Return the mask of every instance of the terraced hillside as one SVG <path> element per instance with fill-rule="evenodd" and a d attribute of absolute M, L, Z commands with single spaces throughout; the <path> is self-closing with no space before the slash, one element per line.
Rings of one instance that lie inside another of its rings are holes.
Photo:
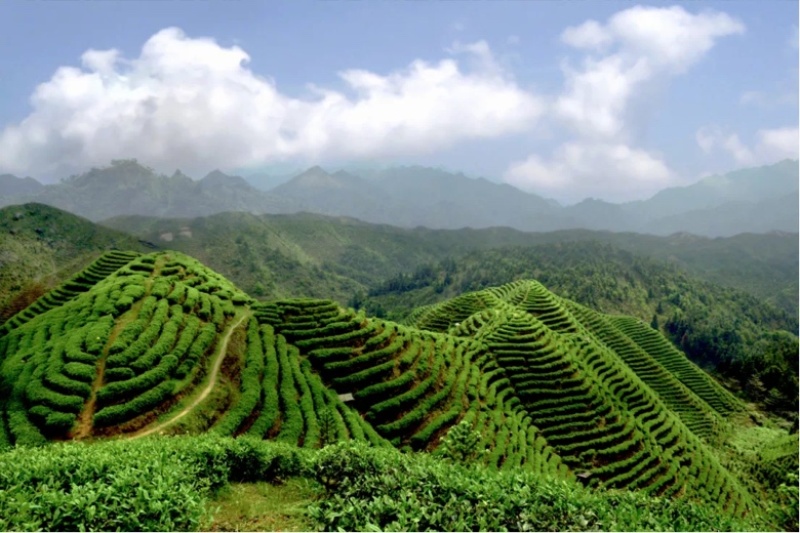
<path fill-rule="evenodd" d="M 659 334 L 634 320 L 605 316 L 555 296 L 535 281 L 524 281 L 469 294 L 415 312 L 405 325 L 372 318 L 327 300 L 297 298 L 257 303 L 215 272 L 177 251 L 143 255 L 114 253 L 102 257 L 75 278 L 12 318 L 0 332 L 0 446 L 120 435 L 137 438 L 155 433 L 205 432 L 276 440 L 311 448 L 346 439 L 369 441 L 373 445 L 439 453 L 442 440 L 457 423 L 480 435 L 474 456 L 492 467 L 571 479 L 596 487 L 641 490 L 653 495 L 695 499 L 741 514 L 751 507 L 751 498 L 713 454 L 709 445 L 725 439 L 730 427 L 727 417 L 743 408 L 737 400 L 663 341 Z"/>
<path fill-rule="evenodd" d="M 50 291 L 38 299 L 35 303 L 16 314 L 3 324 L 0 333 L 6 333 L 49 309 L 60 306 L 78 295 L 91 289 L 94 285 L 136 258 L 139 254 L 135 252 L 111 251 L 105 253 L 81 271 L 76 274 L 60 286 Z"/>
<path fill-rule="evenodd" d="M 604 316 L 553 295 L 537 282 L 523 281 L 470 294 L 416 311 L 408 320 L 408 325 L 481 340 L 508 377 L 522 405 L 546 439 L 572 471 L 576 472 L 590 484 L 608 487 L 640 488 L 657 496 L 700 492 L 705 499 L 723 501 L 727 507 L 740 508 L 748 499 L 741 487 L 717 460 L 708 445 L 725 438 L 729 425 L 724 417 L 744 406 L 678 352 L 667 351 L 634 321 Z M 621 322 L 632 337 L 614 324 Z"/>

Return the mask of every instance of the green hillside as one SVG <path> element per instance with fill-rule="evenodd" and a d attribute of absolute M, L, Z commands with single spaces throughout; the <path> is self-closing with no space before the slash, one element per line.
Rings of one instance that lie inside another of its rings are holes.
<path fill-rule="evenodd" d="M 0 296 L 0 323 L 84 267 L 103 251 L 115 249 L 145 251 L 147 247 L 129 234 L 103 227 L 59 209 L 40 204 L 28 204 L 0 208 Z"/>
<path fill-rule="evenodd" d="M 750 400 L 789 419 L 797 418 L 797 317 L 764 303 L 750 294 L 692 278 L 676 267 L 635 255 L 606 244 L 587 242 L 558 242 L 529 247 L 510 247 L 494 250 L 479 251 L 420 267 L 413 273 L 394 276 L 371 290 L 369 294 L 357 294 L 350 303 L 374 313 L 387 313 L 390 318 L 401 319 L 418 306 L 432 304 L 463 293 L 522 279 L 537 279 L 557 293 L 576 302 L 607 313 L 632 315 L 658 328 L 693 361 L 727 379 Z"/>
<path fill-rule="evenodd" d="M 526 233 L 508 228 L 433 230 L 422 228 L 409 229 L 365 223 L 354 219 L 307 214 L 285 215 L 255 215 L 244 213 L 222 213 L 206 217 L 187 219 L 141 217 L 118 217 L 102 222 L 109 227 L 131 233 L 144 240 L 192 255 L 224 274 L 250 293 L 261 297 L 314 296 L 333 298 L 345 303 L 355 287 L 365 291 L 376 288 L 392 276 L 412 273 L 418 268 L 452 260 L 471 263 L 471 255 L 479 250 L 564 244 L 576 247 L 606 243 L 641 257 L 670 263 L 678 271 L 702 280 L 744 291 L 797 317 L 798 243 L 797 234 L 739 235 L 734 237 L 713 239 L 684 234 L 662 237 L 636 234 L 581 230 L 565 230 L 546 233 Z M 467 287 L 466 291 L 512 280 L 493 277 L 480 286 Z"/>
<path fill-rule="evenodd" d="M 142 254 L 109 252 L 75 277 L 5 324 L 0 334 L 0 445 L 41 445 L 51 440 L 200 433 L 271 440 L 312 450 L 346 439 L 450 457 L 454 427 L 477 436 L 467 456 L 489 468 L 581 484 L 591 488 L 637 490 L 648 496 L 691 500 L 740 517 L 755 510 L 753 496 L 768 489 L 759 481 L 744 477 L 725 454 L 720 454 L 748 414 L 747 408 L 651 328 L 635 319 L 605 315 L 551 293 L 536 281 L 525 280 L 472 293 L 414 311 L 403 325 L 370 317 L 329 300 L 298 298 L 256 302 L 226 279 L 178 251 Z"/>

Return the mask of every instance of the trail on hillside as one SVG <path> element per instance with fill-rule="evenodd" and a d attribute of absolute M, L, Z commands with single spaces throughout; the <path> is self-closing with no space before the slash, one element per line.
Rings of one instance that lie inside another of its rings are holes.
<path fill-rule="evenodd" d="M 105 374 L 106 361 L 108 357 L 110 348 L 120 333 L 131 321 L 135 319 L 141 309 L 143 300 L 140 300 L 127 312 L 120 317 L 112 329 L 100 356 L 96 364 L 96 375 L 92 385 L 92 389 L 89 397 L 86 401 L 84 407 L 79 415 L 77 424 L 72 433 L 74 439 L 82 439 L 90 436 L 93 428 L 93 418 L 96 411 L 97 403 L 97 391 L 102 387 Z"/>
<path fill-rule="evenodd" d="M 243 321 L 251 316 L 250 310 L 246 310 L 237 322 L 229 327 L 223 338 L 216 355 L 217 357 L 208 379 L 208 383 L 197 398 L 190 404 L 185 407 L 173 417 L 168 420 L 154 426 L 143 431 L 133 434 L 129 438 L 134 439 L 143 437 L 160 431 L 173 424 L 193 410 L 208 397 L 216 384 L 217 377 L 223 361 L 226 355 L 228 343 L 232 334 L 239 326 Z"/>

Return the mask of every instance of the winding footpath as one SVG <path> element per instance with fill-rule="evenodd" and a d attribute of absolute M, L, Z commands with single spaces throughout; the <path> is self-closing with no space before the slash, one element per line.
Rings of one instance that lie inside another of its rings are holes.
<path fill-rule="evenodd" d="M 128 438 L 135 439 L 143 437 L 159 432 L 175 423 L 180 419 L 192 411 L 208 397 L 216 384 L 218 374 L 226 355 L 229 340 L 233 332 L 240 326 L 243 321 L 251 316 L 251 312 L 247 309 L 243 313 L 239 320 L 228 328 L 216 353 L 216 360 L 209 376 L 208 383 L 197 398 L 190 404 L 185 407 L 172 418 L 142 431 L 135 433 Z"/>

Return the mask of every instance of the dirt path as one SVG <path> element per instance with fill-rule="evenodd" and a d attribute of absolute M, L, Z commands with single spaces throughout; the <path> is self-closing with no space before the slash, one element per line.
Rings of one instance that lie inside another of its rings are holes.
<path fill-rule="evenodd" d="M 144 296 L 137 301 L 129 310 L 118 318 L 110 334 L 97 363 L 97 371 L 90 396 L 79 416 L 77 426 L 73 431 L 72 436 L 76 439 L 82 439 L 87 437 L 91 434 L 93 427 L 93 417 L 96 411 L 97 391 L 102 387 L 109 349 L 125 326 L 137 318 L 146 297 L 150 295 L 154 278 L 159 274 L 164 262 L 162 257 L 155 263 L 153 271 L 145 282 L 146 291 Z M 130 264 L 134 259 L 125 264 Z"/>
<path fill-rule="evenodd" d="M 209 376 L 208 383 L 197 398 L 190 404 L 185 407 L 173 417 L 168 420 L 158 424 L 143 431 L 138 432 L 130 436 L 131 439 L 140 438 L 160 431 L 173 424 L 193 410 L 208 397 L 216 384 L 217 377 L 223 361 L 225 357 L 229 340 L 234 330 L 239 327 L 243 321 L 251 316 L 250 310 L 245 310 L 237 322 L 230 326 L 224 336 L 216 354 L 216 360 Z"/>

